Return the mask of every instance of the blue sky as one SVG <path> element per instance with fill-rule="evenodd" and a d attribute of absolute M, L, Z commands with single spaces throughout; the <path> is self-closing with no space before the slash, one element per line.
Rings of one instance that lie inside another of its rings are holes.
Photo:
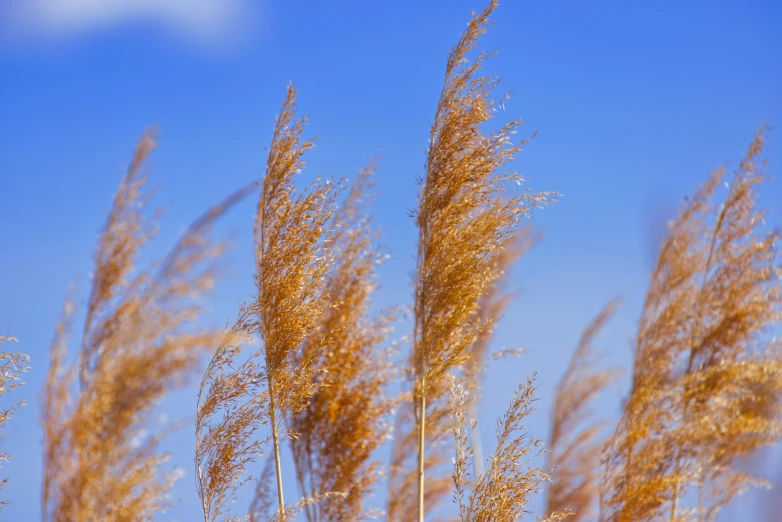
<path fill-rule="evenodd" d="M 377 153 L 383 155 L 378 174 L 376 215 L 393 256 L 380 270 L 379 304 L 410 304 L 416 233 L 406 210 L 415 206 L 415 176 L 422 172 L 429 125 L 442 84 L 446 55 L 480 2 L 475 0 L 370 2 L 266 2 L 202 0 L 163 2 L 120 0 L 6 0 L 0 4 L 0 303 L 0 332 L 19 337 L 18 348 L 31 354 L 33 368 L 22 391 L 30 403 L 7 425 L 2 445 L 16 456 L 2 471 L 12 479 L 2 494 L 13 502 L 5 511 L 6 521 L 36 520 L 39 516 L 41 434 L 37 396 L 46 371 L 48 346 L 69 281 L 75 281 L 83 304 L 97 234 L 136 140 L 149 124 L 159 127 L 160 145 L 153 158 L 152 183 L 161 187 L 159 202 L 170 208 L 162 222 L 163 231 L 147 254 L 160 255 L 189 221 L 222 196 L 262 176 L 272 125 L 290 80 L 300 89 L 299 108 L 312 119 L 307 132 L 320 137 L 308 158 L 308 175 L 351 176 Z M 553 190 L 564 194 L 558 203 L 534 215 L 545 239 L 516 267 L 514 285 L 523 290 L 497 332 L 496 347 L 527 347 L 523 358 L 493 368 L 486 384 L 482 434 L 489 445 L 493 423 L 526 373 L 538 372 L 540 402 L 528 426 L 534 435 L 545 439 L 553 389 L 583 328 L 607 301 L 620 294 L 625 300 L 599 343 L 612 362 L 626 367 L 653 256 L 652 229 L 669 217 L 682 199 L 716 167 L 739 160 L 760 122 L 782 123 L 782 5 L 774 1 L 528 2 L 505 0 L 482 47 L 500 52 L 488 65 L 512 94 L 506 115 L 524 117 L 527 132 L 539 131 L 515 163 L 533 190 Z M 237 245 L 226 261 L 226 276 L 211 303 L 213 320 L 220 324 L 234 316 L 238 303 L 252 293 L 251 232 L 253 202 L 247 201 L 227 218 L 221 228 L 236 235 Z M 174 491 L 182 503 L 159 520 L 196 520 L 199 512 L 192 474 L 192 433 L 188 428 L 166 444 L 187 474 Z M 782 225 L 780 181 L 769 182 L 761 199 L 771 210 L 771 222 Z M 625 381 L 599 403 L 598 414 L 615 420 Z M 777 129 L 769 137 L 769 170 L 782 171 L 782 139 Z M 191 389 L 169 400 L 172 416 L 194 412 L 194 395 Z"/>

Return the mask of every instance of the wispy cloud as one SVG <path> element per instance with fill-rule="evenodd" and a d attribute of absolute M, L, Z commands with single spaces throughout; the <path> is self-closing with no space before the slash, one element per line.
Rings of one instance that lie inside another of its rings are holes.
<path fill-rule="evenodd" d="M 227 41 L 234 41 L 257 11 L 258 1 L 246 0 L 1 0 L 0 5 L 0 18 L 4 32 L 16 41 L 42 41 L 60 40 L 118 27 L 130 23 L 149 23 L 173 32 L 197 44 L 221 45 Z"/>

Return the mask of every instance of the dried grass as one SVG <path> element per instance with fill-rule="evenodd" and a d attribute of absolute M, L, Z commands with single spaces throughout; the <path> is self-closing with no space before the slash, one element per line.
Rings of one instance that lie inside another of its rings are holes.
<path fill-rule="evenodd" d="M 334 261 L 326 240 L 330 235 L 337 191 L 333 183 L 317 181 L 300 194 L 295 194 L 293 179 L 303 167 L 302 155 L 313 146 L 312 140 L 302 141 L 301 137 L 305 120 L 295 118 L 296 91 L 289 85 L 286 99 L 276 123 L 255 220 L 256 298 L 243 308 L 205 372 L 199 395 L 196 431 L 196 463 L 198 486 L 205 520 L 216 520 L 227 512 L 228 504 L 242 483 L 247 464 L 259 456 L 266 439 L 258 439 L 256 432 L 261 425 L 269 426 L 277 487 L 277 518 L 289 519 L 294 508 L 285 506 L 280 451 L 281 440 L 292 436 L 285 421 L 305 410 L 311 397 L 318 389 L 317 374 L 322 371 L 317 364 L 328 345 L 322 342 L 310 345 L 308 351 L 299 350 L 304 342 L 318 330 L 321 318 L 330 305 L 324 290 L 327 275 Z M 256 337 L 262 344 L 241 364 L 235 363 L 244 341 Z"/>
<path fill-rule="evenodd" d="M 146 218 L 143 167 L 156 142 L 149 132 L 141 140 L 116 196 L 98 245 L 91 289 L 76 365 L 68 361 L 67 334 L 75 306 L 69 298 L 52 344 L 50 366 L 43 396 L 44 460 L 42 511 L 44 520 L 77 522 L 98 520 L 115 521 L 149 520 L 170 502 L 166 496 L 177 474 L 163 471 L 167 455 L 158 454 L 156 446 L 167 431 L 152 419 L 158 405 L 170 390 L 182 384 L 209 346 L 216 341 L 216 332 L 192 327 L 203 310 L 199 297 L 214 285 L 214 260 L 222 253 L 226 244 L 210 242 L 207 237 L 211 224 L 249 191 L 243 188 L 196 220 L 163 260 L 142 269 L 135 266 L 139 250 L 154 234 L 154 225 Z"/>
<path fill-rule="evenodd" d="M 415 322 L 411 366 L 414 377 L 415 418 L 418 431 L 418 521 L 422 522 L 425 514 L 425 479 L 427 429 L 433 424 L 433 436 L 440 437 L 446 432 L 427 420 L 428 416 L 447 411 L 448 392 L 447 375 L 467 361 L 469 347 L 473 346 L 487 325 L 481 325 L 477 320 L 480 298 L 488 292 L 497 274 L 493 268 L 497 257 L 510 241 L 522 218 L 528 215 L 533 207 L 545 204 L 551 195 L 544 193 L 532 194 L 526 191 L 508 196 L 506 192 L 511 181 L 520 185 L 524 180 L 517 173 L 502 170 L 527 140 L 513 141 L 522 121 L 514 120 L 487 134 L 480 127 L 494 117 L 494 111 L 503 104 L 491 97 L 499 80 L 492 76 L 479 74 L 489 54 L 482 53 L 472 60 L 467 58 L 485 32 L 489 17 L 498 4 L 493 0 L 483 11 L 472 18 L 465 33 L 449 53 L 444 84 L 431 129 L 424 177 L 415 216 L 419 231 L 415 292 Z"/>
<path fill-rule="evenodd" d="M 362 502 L 369 497 L 382 475 L 380 462 L 372 459 L 374 451 L 389 438 L 388 418 L 397 401 L 386 395 L 389 384 L 396 379 L 390 357 L 393 353 L 380 347 L 388 337 L 395 314 L 391 310 L 370 319 L 370 298 L 376 287 L 375 268 L 383 259 L 383 254 L 374 244 L 377 235 L 372 232 L 370 219 L 366 212 L 367 194 L 373 183 L 374 164 L 359 173 L 334 220 L 334 229 L 329 242 L 337 260 L 323 287 L 331 305 L 321 317 L 319 330 L 305 341 L 301 357 L 307 360 L 313 347 L 320 353 L 315 358 L 317 389 L 304 409 L 291 417 L 291 446 L 296 465 L 298 481 L 304 497 L 314 498 L 318 494 L 339 493 L 343 495 L 326 498 L 304 509 L 309 522 L 362 520 L 373 514 L 362 510 Z"/>
<path fill-rule="evenodd" d="M 524 426 L 535 405 L 535 377 L 523 379 L 497 424 L 495 448 L 484 458 L 477 427 L 482 378 L 488 359 L 515 352 L 490 353 L 491 335 L 514 294 L 508 292 L 507 271 L 538 237 L 521 222 L 557 194 L 517 189 L 526 180 L 508 168 L 527 140 L 517 138 L 521 119 L 485 130 L 508 96 L 495 97 L 499 79 L 482 71 L 490 52 L 473 55 L 499 2 L 492 0 L 471 22 L 450 53 L 430 135 L 414 218 L 418 229 L 411 352 L 402 368 L 392 363 L 397 345 L 388 341 L 397 310 L 373 311 L 377 266 L 385 257 L 368 208 L 375 164 L 361 171 L 349 188 L 320 178 L 300 192 L 296 183 L 313 140 L 302 138 L 306 119 L 296 117 L 296 90 L 290 85 L 276 123 L 262 182 L 237 192 L 199 218 L 162 261 L 139 267 L 138 253 L 155 234 L 158 211 L 149 208 L 144 167 L 156 141 L 150 132 L 141 140 L 119 188 L 98 243 L 94 271 L 77 350 L 69 351 L 68 335 L 76 306 L 69 296 L 51 346 L 51 361 L 43 393 L 44 460 L 42 518 L 51 522 L 148 521 L 167 507 L 175 475 L 157 447 L 171 426 L 160 426 L 153 417 L 161 400 L 189 377 L 206 351 L 218 346 L 204 373 L 198 395 L 195 434 L 196 485 L 204 520 L 290 521 L 301 515 L 311 522 L 359 521 L 383 515 L 366 507 L 387 473 L 388 521 L 431 519 L 451 491 L 461 522 L 516 521 L 530 515 L 529 503 L 549 482 L 542 521 L 715 521 L 720 509 L 752 485 L 763 484 L 740 463 L 782 438 L 782 346 L 769 332 L 781 320 L 782 274 L 776 255 L 779 232 L 766 232 L 756 202 L 764 178 L 764 128 L 758 132 L 721 199 L 724 169 L 713 173 L 670 225 L 651 278 L 635 342 L 631 389 L 614 433 L 606 444 L 589 406 L 612 380 L 617 370 L 598 370 L 591 343 L 614 311 L 616 301 L 609 303 L 585 330 L 554 397 L 548 471 L 535 466 L 547 450 Z M 199 326 L 202 296 L 214 286 L 215 261 L 227 245 L 207 239 L 213 222 L 260 184 L 254 224 L 255 293 L 222 332 Z M 0 395 L 16 387 L 29 359 L 24 354 L 1 352 Z M 286 504 L 282 462 L 285 440 L 290 446 L 301 499 Z M 255 480 L 255 492 L 248 510 L 234 507 L 242 490 Z M 378 449 L 391 442 L 391 463 L 387 471 L 378 459 Z M 0 413 L 1 429 L 23 400 Z M 395 397 L 388 392 L 399 379 L 405 381 L 405 392 Z"/>
<path fill-rule="evenodd" d="M 543 442 L 530 436 L 522 422 L 534 410 L 535 389 L 534 376 L 519 385 L 504 416 L 498 420 L 496 431 L 497 443 L 494 451 L 488 460 L 486 473 L 473 478 L 469 471 L 469 461 L 473 455 L 469 442 L 469 433 L 472 428 L 467 424 L 465 412 L 468 401 L 464 386 L 455 379 L 451 379 L 452 399 L 451 403 L 452 421 L 452 431 L 456 444 L 453 479 L 454 489 L 454 499 L 459 508 L 460 521 L 465 522 L 488 522 L 500 520 L 519 520 L 531 512 L 526 507 L 532 496 L 540 493 L 543 484 L 550 479 L 549 474 L 531 464 L 545 453 Z M 553 512 L 538 520 L 552 522 L 564 519 L 568 512 Z"/>
<path fill-rule="evenodd" d="M 662 247 L 645 304 L 636 344 L 632 391 L 607 455 L 601 506 L 601 520 L 714 520 L 719 509 L 756 481 L 736 465 L 739 459 L 777 441 L 782 433 L 779 400 L 782 389 L 782 363 L 777 340 L 767 338 L 768 329 L 780 319 L 780 272 L 776 257 L 778 232 L 762 232 L 764 212 L 755 208 L 757 192 L 765 174 L 759 159 L 765 142 L 762 128 L 750 145 L 721 203 L 714 202 L 725 172 L 717 169 L 671 224 L 669 236 Z"/>

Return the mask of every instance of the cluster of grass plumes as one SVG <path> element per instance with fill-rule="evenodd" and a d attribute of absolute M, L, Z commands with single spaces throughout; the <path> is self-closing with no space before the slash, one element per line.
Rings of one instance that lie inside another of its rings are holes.
<path fill-rule="evenodd" d="M 760 133 L 737 172 L 723 206 L 710 202 L 722 176 L 716 172 L 672 224 L 669 238 L 663 246 L 642 318 L 630 397 L 617 430 L 605 448 L 605 466 L 601 465 L 600 425 L 590 420 L 589 404 L 613 379 L 616 370 L 598 370 L 591 343 L 615 309 L 616 301 L 608 304 L 584 332 L 568 368 L 558 386 L 552 420 L 550 473 L 533 464 L 545 453 L 542 442 L 527 432 L 522 424 L 534 408 L 534 379 L 523 381 L 497 426 L 497 444 L 482 469 L 474 460 L 475 404 L 493 330 L 509 300 L 504 277 L 511 264 L 533 243 L 529 230 L 514 228 L 528 209 L 523 194 L 516 202 L 518 214 L 507 210 L 511 200 L 486 190 L 486 200 L 451 223 L 444 214 L 457 210 L 464 201 L 452 202 L 419 222 L 453 238 L 470 235 L 458 227 L 495 212 L 495 243 L 487 243 L 480 260 L 441 243 L 424 243 L 442 262 L 423 271 L 424 248 L 420 251 L 417 292 L 423 281 L 451 287 L 429 287 L 438 300 L 428 301 L 416 292 L 416 335 L 408 369 L 414 391 L 402 395 L 392 449 L 387 520 L 411 520 L 434 511 L 451 488 L 461 521 L 520 520 L 528 513 L 529 502 L 549 482 L 543 520 L 589 520 L 599 499 L 600 520 L 714 520 L 718 510 L 754 480 L 735 463 L 780 438 L 781 366 L 775 342 L 763 338 L 767 328 L 777 321 L 778 290 L 774 250 L 777 233 L 760 234 L 763 214 L 754 209 L 755 190 L 763 174 L 756 160 L 763 144 Z M 371 453 L 384 441 L 384 420 L 394 402 L 384 394 L 389 381 L 384 351 L 379 348 L 386 335 L 387 319 L 368 320 L 368 304 L 377 254 L 366 216 L 356 209 L 368 177 L 361 175 L 333 220 L 324 221 L 323 240 L 335 258 L 310 296 L 320 304 L 310 328 L 303 328 L 285 360 L 291 374 L 284 378 L 301 383 L 300 403 L 278 410 L 285 420 L 303 500 L 293 507 L 281 503 L 279 458 L 267 460 L 248 519 L 252 520 L 286 520 L 303 511 L 308 520 L 359 520 L 369 515 L 361 507 L 382 474 Z M 257 332 L 256 308 L 246 306 L 207 373 L 201 410 L 199 447 L 206 448 L 201 487 L 220 483 L 224 489 L 204 505 L 208 520 L 218 519 L 253 461 L 274 436 L 258 437 L 260 426 L 273 427 L 266 360 L 257 365 L 251 358 L 234 370 L 233 362 L 247 336 Z M 444 438 L 449 430 L 454 436 L 452 477 L 440 474 L 450 452 Z M 436 442 L 412 471 L 409 463 L 420 454 L 422 431 Z M 435 339 L 444 350 L 420 361 L 423 339 Z M 414 496 L 423 468 L 433 475 Z M 466 274 L 447 264 L 455 259 L 474 270 Z M 435 323 L 439 330 L 423 337 L 423 325 Z M 682 508 L 682 499 L 697 497 L 698 506 Z M 276 499 L 270 480 L 279 478 Z M 219 422 L 212 425 L 210 417 L 219 410 Z M 423 410 L 421 391 L 430 399 Z M 445 222 L 454 228 L 435 229 Z"/>
<path fill-rule="evenodd" d="M 235 193 L 196 220 L 164 259 L 139 267 L 138 254 L 156 232 L 157 211 L 148 205 L 143 168 L 156 142 L 150 133 L 140 141 L 100 236 L 79 345 L 70 351 L 67 340 L 76 305 L 68 298 L 51 347 L 51 361 L 43 395 L 44 460 L 42 518 L 54 522 L 149 521 L 167 507 L 176 471 L 168 469 L 158 445 L 171 426 L 156 421 L 158 403 L 192 374 L 202 356 L 214 350 L 198 389 L 195 425 L 195 483 L 204 520 L 338 522 L 383 517 L 391 522 L 429 519 L 441 514 L 465 522 L 516 521 L 529 516 L 534 497 L 546 490 L 540 521 L 714 521 L 720 509 L 758 480 L 742 463 L 782 437 L 782 347 L 769 333 L 780 319 L 780 270 L 776 256 L 778 232 L 764 232 L 764 213 L 754 207 L 764 174 L 761 129 L 721 199 L 724 171 L 715 171 L 671 223 L 651 279 L 635 342 L 631 389 L 612 437 L 606 441 L 589 408 L 617 371 L 600 369 L 592 344 L 616 308 L 613 300 L 586 328 L 555 393 L 548 450 L 525 426 L 536 404 L 536 376 L 522 378 L 496 428 L 496 444 L 484 458 L 478 427 L 482 380 L 489 361 L 520 350 L 491 351 L 495 329 L 515 294 L 509 291 L 511 267 L 538 239 L 531 226 L 522 225 L 535 209 L 553 201 L 554 193 L 530 193 L 509 166 L 527 140 L 517 138 L 522 122 L 516 119 L 487 130 L 507 96 L 494 98 L 499 79 L 482 72 L 490 53 L 475 52 L 498 2 L 493 0 L 471 22 L 449 55 L 429 140 L 414 219 L 418 230 L 410 353 L 400 354 L 390 336 L 399 310 L 373 308 L 378 266 L 385 258 L 369 208 L 375 166 L 362 170 L 351 184 L 317 180 L 302 190 L 298 186 L 304 157 L 314 142 L 303 137 L 306 120 L 296 116 L 296 90 L 290 86 L 274 127 L 263 179 Z M 250 192 L 259 196 L 253 226 L 255 292 L 223 330 L 202 327 L 203 297 L 215 284 L 215 262 L 227 244 L 208 239 L 214 221 Z M 26 355 L 1 352 L 0 395 L 17 386 L 28 361 Z M 387 512 L 371 509 L 371 496 L 386 482 Z M 298 483 L 298 499 L 283 489 L 283 473 Z M 392 451 L 388 467 L 377 457 L 386 443 Z M 18 403 L 0 413 L 0 429 L 9 419 Z M 283 469 L 289 449 L 291 470 Z M 442 504 L 453 493 L 451 510 Z"/>
<path fill-rule="evenodd" d="M 144 164 L 155 143 L 151 133 L 142 137 L 115 199 L 99 241 L 77 361 L 68 361 L 67 335 L 75 305 L 69 299 L 52 345 L 49 373 L 43 395 L 44 461 L 42 512 L 45 521 L 147 520 L 169 503 L 166 494 L 178 474 L 162 466 L 168 457 L 155 450 L 165 431 L 153 417 L 156 407 L 170 389 L 181 385 L 216 338 L 219 332 L 192 326 L 204 310 L 198 298 L 213 287 L 215 259 L 226 246 L 209 240 L 207 235 L 214 221 L 247 193 L 247 188 L 234 194 L 195 221 L 163 260 L 143 269 L 135 266 L 139 251 L 156 231 L 145 215 Z"/>
<path fill-rule="evenodd" d="M 21 380 L 21 373 L 28 371 L 29 356 L 21 352 L 12 352 L 0 351 L 0 398 L 3 394 L 25 384 Z M 4 427 L 7 421 L 10 420 L 17 408 L 25 404 L 25 400 L 20 400 L 1 410 L 0 411 L 0 430 Z M 5 342 L 17 342 L 17 339 L 13 337 L 0 335 L 0 349 Z M 9 453 L 5 451 L 0 454 L 0 462 L 8 462 L 13 456 Z M 0 492 L 9 479 L 3 478 L 0 482 Z M 8 501 L 0 501 L 0 513 L 2 513 L 3 506 L 7 505 Z"/>
<path fill-rule="evenodd" d="M 780 319 L 780 272 L 776 258 L 777 232 L 762 232 L 764 212 L 756 209 L 757 190 L 765 176 L 760 157 L 765 139 L 761 128 L 735 173 L 723 200 L 717 201 L 716 193 L 723 184 L 724 169 L 716 170 L 671 224 L 668 240 L 663 244 L 644 307 L 636 344 L 632 389 L 607 455 L 601 506 L 601 520 L 714 520 L 719 509 L 756 480 L 736 464 L 762 447 L 776 442 L 782 433 L 779 399 L 782 391 L 782 361 L 777 340 L 768 338 L 768 329 Z"/>
<path fill-rule="evenodd" d="M 600 475 L 600 457 L 604 442 L 600 437 L 602 425 L 591 420 L 590 405 L 601 391 L 611 384 L 617 373 L 617 369 L 595 369 L 596 362 L 592 342 L 613 314 L 619 301 L 615 299 L 606 305 L 587 327 L 583 333 L 566 371 L 556 388 L 552 413 L 552 422 L 549 443 L 548 468 L 552 469 L 552 482 L 546 490 L 546 513 L 569 513 L 567 521 L 578 522 L 592 519 L 597 500 Z"/>

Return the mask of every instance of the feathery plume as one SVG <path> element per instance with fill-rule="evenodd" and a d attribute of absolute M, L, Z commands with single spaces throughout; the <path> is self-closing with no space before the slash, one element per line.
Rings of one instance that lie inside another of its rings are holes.
<path fill-rule="evenodd" d="M 488 460 L 488 467 L 485 473 L 475 478 L 470 475 L 468 462 L 472 455 L 465 413 L 468 400 L 463 384 L 451 377 L 452 397 L 451 401 L 452 429 L 456 444 L 453 479 L 454 489 L 454 499 L 459 508 L 461 522 L 488 522 L 500 520 L 519 520 L 529 513 L 526 506 L 530 498 L 541 491 L 541 485 L 550 479 L 546 473 L 531 464 L 533 460 L 540 458 L 545 451 L 542 441 L 532 438 L 521 423 L 534 410 L 535 390 L 534 376 L 521 384 L 515 392 L 507 411 L 498 421 L 496 431 L 497 441 L 496 448 Z M 552 512 L 541 520 L 551 522 L 563 520 L 570 512 Z"/>
<path fill-rule="evenodd" d="M 326 346 L 322 343 L 312 347 L 302 356 L 301 345 L 318 330 L 320 319 L 329 304 L 323 291 L 326 275 L 334 261 L 325 240 L 329 236 L 337 191 L 332 183 L 318 180 L 299 195 L 295 194 L 293 178 L 305 166 L 301 156 L 313 146 L 313 140 L 301 140 L 305 120 L 295 118 L 296 91 L 291 84 L 276 123 L 255 219 L 256 298 L 240 312 L 239 317 L 215 355 L 204 376 L 199 397 L 196 432 L 196 468 L 205 521 L 216 520 L 226 512 L 227 503 L 243 482 L 240 478 L 249 462 L 257 457 L 265 442 L 271 441 L 277 488 L 277 519 L 286 520 L 312 499 L 306 499 L 296 507 L 286 508 L 282 487 L 281 440 L 292 436 L 286 429 L 286 419 L 303 411 L 318 385 L 315 376 L 319 369 L 316 364 Z M 241 364 L 236 363 L 246 339 L 258 338 L 262 345 Z M 270 439 L 260 439 L 255 433 L 261 425 L 269 426 Z"/>
<path fill-rule="evenodd" d="M 425 514 L 424 473 L 429 410 L 443 402 L 442 411 L 447 411 L 447 374 L 466 362 L 468 348 L 474 344 L 482 329 L 476 320 L 481 296 L 487 293 L 495 277 L 494 260 L 511 239 L 520 221 L 533 207 L 545 204 L 551 195 L 544 193 L 532 194 L 527 191 L 503 198 L 509 182 L 522 183 L 523 178 L 512 172 L 501 171 L 520 150 L 525 140 L 515 143 L 514 136 L 523 122 L 514 120 L 487 134 L 482 133 L 481 125 L 489 121 L 500 101 L 490 98 L 499 81 L 496 77 L 479 74 L 484 62 L 490 55 L 483 52 L 470 61 L 467 57 L 485 32 L 489 17 L 499 2 L 493 0 L 481 13 L 474 16 L 458 43 L 451 50 L 447 61 L 445 81 L 431 129 L 424 177 L 415 216 L 419 231 L 417 266 L 415 285 L 415 323 L 411 365 L 414 377 L 415 418 L 418 432 L 418 521 L 422 522 Z M 448 430 L 443 429 L 431 435 L 443 434 Z"/>
<path fill-rule="evenodd" d="M 234 363 L 245 343 L 251 341 L 253 314 L 248 306 L 242 306 L 236 321 L 225 335 L 205 371 L 198 393 L 196 424 L 196 449 L 195 454 L 196 484 L 205 521 L 218 520 L 229 512 L 230 505 L 236 501 L 236 491 L 247 482 L 243 476 L 248 472 L 247 465 L 263 455 L 262 447 L 269 440 L 257 437 L 256 432 L 262 425 L 267 424 L 265 417 L 259 417 L 258 412 L 268 399 L 268 393 L 260 388 L 264 372 L 250 359 L 234 368 Z"/>

